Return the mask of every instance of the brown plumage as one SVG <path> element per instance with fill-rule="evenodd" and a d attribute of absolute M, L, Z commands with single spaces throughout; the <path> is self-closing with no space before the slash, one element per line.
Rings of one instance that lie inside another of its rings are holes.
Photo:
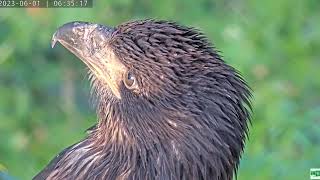
<path fill-rule="evenodd" d="M 248 130 L 250 103 L 250 91 L 244 80 L 240 76 L 235 69 L 225 63 L 216 51 L 203 35 L 194 29 L 178 25 L 172 22 L 151 20 L 128 22 L 114 28 L 85 22 L 74 22 L 66 24 L 59 28 L 53 37 L 53 46 L 57 41 L 81 59 L 89 68 L 92 93 L 96 100 L 98 124 L 91 129 L 85 139 L 67 148 L 52 160 L 47 167 L 38 174 L 34 179 L 155 179 L 163 180 L 188 179 L 206 179 L 231 180 L 236 173 Z"/>

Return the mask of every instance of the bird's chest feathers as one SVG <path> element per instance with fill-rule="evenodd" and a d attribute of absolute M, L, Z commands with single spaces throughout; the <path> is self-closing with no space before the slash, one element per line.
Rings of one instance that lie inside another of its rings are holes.
<path fill-rule="evenodd" d="M 135 144 L 123 144 L 115 143 L 110 141 L 109 144 L 102 145 L 100 146 L 96 144 L 94 145 L 84 141 L 74 146 L 69 152 L 68 151 L 60 161 L 57 168 L 50 176 L 54 179 L 58 177 L 60 178 L 65 176 L 78 178 L 79 179 L 89 179 L 93 178 L 102 179 L 126 179 L 133 174 L 138 175 L 139 173 L 149 173 L 147 174 L 140 174 L 143 177 L 156 177 L 162 173 L 163 178 L 167 174 L 172 174 L 171 170 L 176 166 L 175 163 L 179 162 L 180 154 L 178 148 L 174 141 L 171 141 L 168 145 L 160 144 L 156 144 L 150 145 L 149 150 L 145 147 L 140 147 Z M 120 139 L 120 135 L 116 138 Z"/>
<path fill-rule="evenodd" d="M 210 137 L 205 135 L 214 133 L 204 129 L 193 130 L 201 127 L 201 124 L 192 128 L 185 123 L 189 122 L 185 119 L 184 123 L 178 123 L 183 119 L 175 118 L 169 118 L 160 120 L 158 121 L 137 121 L 130 121 L 136 123 L 129 123 L 123 120 L 110 120 L 100 121 L 96 129 L 90 133 L 87 139 L 75 145 L 67 152 L 64 155 L 56 167 L 55 172 L 50 176 L 62 178 L 65 176 L 72 177 L 79 179 L 90 179 L 94 178 L 101 179 L 127 179 L 131 176 L 134 180 L 143 177 L 151 177 L 148 179 L 154 179 L 154 177 L 161 177 L 165 179 L 171 179 L 168 177 L 180 177 L 180 173 L 188 176 L 188 172 L 198 171 L 202 167 L 208 168 L 208 172 L 216 174 L 222 173 L 213 164 L 219 161 L 224 161 L 221 154 L 217 153 L 217 147 Z M 225 149 L 226 152 L 230 150 Z"/>

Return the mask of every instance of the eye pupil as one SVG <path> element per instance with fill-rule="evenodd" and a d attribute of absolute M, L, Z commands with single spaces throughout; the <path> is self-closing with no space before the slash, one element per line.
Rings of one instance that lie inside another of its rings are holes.
<path fill-rule="evenodd" d="M 135 78 L 133 74 L 130 72 L 128 72 L 125 77 L 124 80 L 124 82 L 127 87 L 128 88 L 132 88 L 135 82 Z"/>

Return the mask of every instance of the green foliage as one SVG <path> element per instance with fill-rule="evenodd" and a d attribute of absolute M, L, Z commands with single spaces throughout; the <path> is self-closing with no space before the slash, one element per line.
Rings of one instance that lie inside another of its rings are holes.
<path fill-rule="evenodd" d="M 30 179 L 59 151 L 84 137 L 84 131 L 96 121 L 95 114 L 87 101 L 89 97 L 89 86 L 86 79 L 85 66 L 66 50 L 61 48 L 50 49 L 51 36 L 57 27 L 67 22 L 77 20 L 88 21 L 111 25 L 115 25 L 128 20 L 151 18 L 173 20 L 202 30 L 222 53 L 226 62 L 239 69 L 254 91 L 252 124 L 248 142 L 240 166 L 238 179 L 309 179 L 309 168 L 320 167 L 320 75 L 319 71 L 320 63 L 320 1 L 282 0 L 257 1 L 231 0 L 224 1 L 202 0 L 197 1 L 187 0 L 157 0 L 153 1 L 141 0 L 110 0 L 106 1 L 94 1 L 94 8 L 82 9 L 0 9 L 0 16 L 0 170 L 6 169 L 10 175 L 23 179 Z"/>

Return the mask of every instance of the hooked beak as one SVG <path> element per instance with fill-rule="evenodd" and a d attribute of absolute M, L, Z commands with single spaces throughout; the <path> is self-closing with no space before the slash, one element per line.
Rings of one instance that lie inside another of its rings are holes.
<path fill-rule="evenodd" d="M 124 65 L 118 60 L 112 51 L 108 46 L 109 40 L 114 29 L 103 25 L 90 23 L 86 22 L 71 22 L 61 26 L 57 30 L 53 35 L 51 44 L 52 48 L 55 46 L 56 42 L 60 42 L 61 44 L 75 55 L 85 63 L 98 79 L 108 84 L 114 95 L 120 99 L 121 99 L 119 86 L 121 81 L 121 76 L 120 76 L 125 69 Z"/>

